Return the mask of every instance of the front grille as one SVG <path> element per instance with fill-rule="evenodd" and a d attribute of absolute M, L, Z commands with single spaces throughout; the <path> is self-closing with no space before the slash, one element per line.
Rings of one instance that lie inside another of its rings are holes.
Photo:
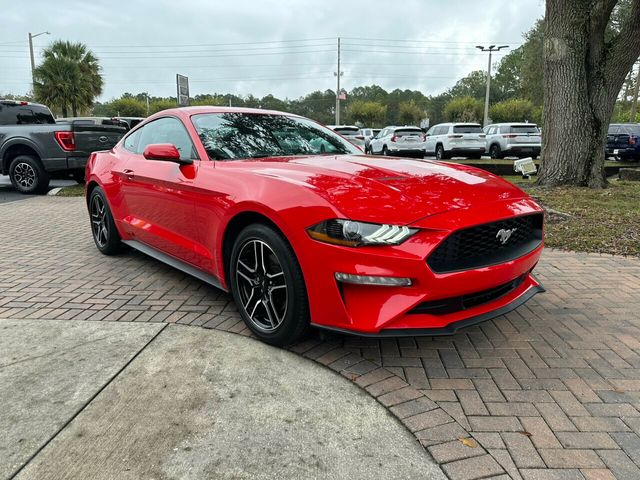
<path fill-rule="evenodd" d="M 522 284 L 527 275 L 523 275 L 512 281 L 490 289 L 461 296 L 447 298 L 433 301 L 423 302 L 408 312 L 408 314 L 419 314 L 444 315 L 472 308 L 495 300 L 509 293 Z"/>
<path fill-rule="evenodd" d="M 483 267 L 506 262 L 515 259 L 532 251 L 540 245 L 542 241 L 543 214 L 532 214 L 481 225 L 457 231 L 448 236 L 434 251 L 427 259 L 427 263 L 434 273 L 444 273 Z M 500 232 L 511 231 L 509 238 L 503 242 L 504 236 L 500 239 Z"/>

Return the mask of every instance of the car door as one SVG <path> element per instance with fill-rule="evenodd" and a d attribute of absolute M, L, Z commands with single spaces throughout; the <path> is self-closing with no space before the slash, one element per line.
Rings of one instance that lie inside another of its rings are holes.
<path fill-rule="evenodd" d="M 432 155 L 435 154 L 435 146 L 434 135 L 438 127 L 434 126 L 429 129 L 426 134 L 425 139 L 425 150 L 426 154 Z"/>
<path fill-rule="evenodd" d="M 191 139 L 180 119 L 173 117 L 162 117 L 147 124 L 135 132 L 137 136 L 124 165 L 122 187 L 123 195 L 127 205 L 128 214 L 124 222 L 134 239 L 165 253 L 190 263 L 195 263 L 198 249 L 198 228 L 193 220 L 195 208 L 193 182 L 199 166 L 199 160 Z M 161 143 L 172 144 L 178 149 L 183 164 L 172 161 L 146 159 L 143 154 L 148 145 Z"/>
<path fill-rule="evenodd" d="M 371 148 L 371 152 L 374 154 L 378 154 L 381 152 L 382 148 L 383 137 L 385 136 L 388 129 L 383 129 L 377 136 L 373 138 L 370 144 Z"/>

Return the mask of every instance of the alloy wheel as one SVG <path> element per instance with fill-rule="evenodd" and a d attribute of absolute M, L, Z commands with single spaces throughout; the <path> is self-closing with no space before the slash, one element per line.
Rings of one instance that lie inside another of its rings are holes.
<path fill-rule="evenodd" d="M 286 279 L 281 263 L 272 249 L 263 240 L 252 239 L 244 243 L 237 258 L 236 267 L 236 284 L 241 306 L 253 325 L 260 331 L 266 333 L 274 332 L 283 322 L 287 313 L 288 297 Z"/>
<path fill-rule="evenodd" d="M 26 189 L 32 188 L 36 181 L 36 172 L 32 166 L 25 162 L 20 162 L 14 167 L 14 171 L 13 175 L 16 182 L 22 187 Z"/>
<path fill-rule="evenodd" d="M 107 219 L 107 211 L 103 199 L 98 195 L 94 195 L 91 201 L 91 211 L 90 209 L 92 228 L 92 232 L 95 240 L 99 247 L 102 248 L 107 244 L 109 237 L 109 227 Z"/>

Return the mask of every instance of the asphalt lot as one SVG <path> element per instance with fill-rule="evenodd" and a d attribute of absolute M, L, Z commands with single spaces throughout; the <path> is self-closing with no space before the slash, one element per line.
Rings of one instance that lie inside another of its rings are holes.
<path fill-rule="evenodd" d="M 8 176 L 0 175 L 0 204 L 13 202 L 28 199 L 34 196 L 29 195 L 24 195 L 18 192 L 14 189 Z M 76 182 L 72 180 L 52 180 L 49 187 L 50 190 L 54 188 L 67 186 L 76 184 Z"/>

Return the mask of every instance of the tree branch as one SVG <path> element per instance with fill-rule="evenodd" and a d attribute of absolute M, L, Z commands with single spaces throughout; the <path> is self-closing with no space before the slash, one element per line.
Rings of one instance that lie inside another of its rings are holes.
<path fill-rule="evenodd" d="M 605 70 L 609 85 L 614 89 L 619 89 L 631 68 L 640 56 L 640 0 L 633 0 L 629 15 L 623 24 L 619 34 L 615 38 L 610 47 L 606 62 Z M 614 92 L 617 96 L 618 91 Z"/>

